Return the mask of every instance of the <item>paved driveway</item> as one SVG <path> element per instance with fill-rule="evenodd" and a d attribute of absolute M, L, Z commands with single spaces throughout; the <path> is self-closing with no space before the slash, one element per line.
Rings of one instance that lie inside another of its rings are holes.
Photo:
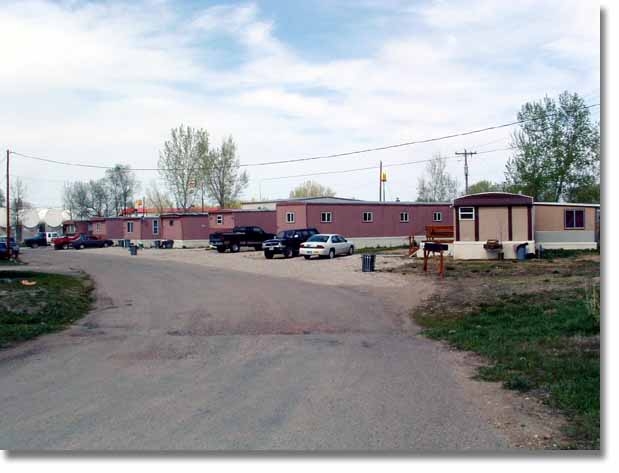
<path fill-rule="evenodd" d="M 365 287 L 333 287 L 173 261 L 97 251 L 54 252 L 41 249 L 26 256 L 34 264 L 51 269 L 84 269 L 96 280 L 99 302 L 96 310 L 70 329 L 0 353 L 0 449 L 53 449 L 314 450 L 453 450 L 506 448 L 506 439 L 484 420 L 482 412 L 466 395 L 436 344 L 419 337 L 403 323 L 401 312 Z"/>

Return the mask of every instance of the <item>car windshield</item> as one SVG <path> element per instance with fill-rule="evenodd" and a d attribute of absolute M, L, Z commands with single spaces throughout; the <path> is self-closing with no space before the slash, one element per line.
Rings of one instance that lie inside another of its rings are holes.
<path fill-rule="evenodd" d="M 281 231 L 277 234 L 277 238 L 281 239 L 286 238 L 292 238 L 294 234 L 294 232 L 289 230 L 290 231 Z"/>
<path fill-rule="evenodd" d="M 308 242 L 327 242 L 329 238 L 329 235 L 324 235 L 316 234 L 318 235 L 314 235 L 308 239 Z"/>

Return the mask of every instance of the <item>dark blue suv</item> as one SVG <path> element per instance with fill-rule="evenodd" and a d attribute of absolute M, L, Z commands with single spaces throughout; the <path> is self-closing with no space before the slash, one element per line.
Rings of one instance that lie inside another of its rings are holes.
<path fill-rule="evenodd" d="M 17 258 L 19 255 L 20 247 L 16 242 L 14 237 L 10 237 L 10 241 L 11 255 L 12 258 Z M 0 239 L 0 257 L 6 257 L 7 247 L 7 237 L 3 235 Z"/>

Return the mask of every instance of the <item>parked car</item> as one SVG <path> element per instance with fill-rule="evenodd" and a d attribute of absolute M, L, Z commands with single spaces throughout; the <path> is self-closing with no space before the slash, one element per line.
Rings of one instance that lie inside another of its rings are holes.
<path fill-rule="evenodd" d="M 41 246 L 48 246 L 47 232 L 38 232 L 35 236 L 28 238 L 24 239 L 24 244 L 29 247 L 34 248 Z"/>
<path fill-rule="evenodd" d="M 74 240 L 71 244 L 72 247 L 76 249 L 93 248 L 97 248 L 113 246 L 113 241 L 105 239 L 99 239 L 95 236 L 85 235 L 82 234 L 78 239 Z"/>
<path fill-rule="evenodd" d="M 58 232 L 45 232 L 46 237 L 47 245 L 52 245 L 53 239 L 56 238 L 60 236 Z"/>
<path fill-rule="evenodd" d="M 305 228 L 301 229 L 297 229 L 280 231 L 274 239 L 267 240 L 263 243 L 262 247 L 266 259 L 272 259 L 275 254 L 281 254 L 286 258 L 299 255 L 300 245 L 306 241 L 312 236 L 319 233 L 317 229 L 313 228 Z"/>
<path fill-rule="evenodd" d="M 71 243 L 76 240 L 82 235 L 78 234 L 74 234 L 72 235 L 60 236 L 53 239 L 52 242 L 53 247 L 57 250 L 64 249 L 68 249 L 71 247 Z"/>
<path fill-rule="evenodd" d="M 239 226 L 233 228 L 232 232 L 217 232 L 210 235 L 209 241 L 212 246 L 215 246 L 218 252 L 223 253 L 228 249 L 232 252 L 238 252 L 241 247 L 253 247 L 257 250 L 261 250 L 264 241 L 274 238 L 274 234 L 265 232 L 261 227 L 255 226 Z"/>
<path fill-rule="evenodd" d="M 16 259 L 19 255 L 20 248 L 16 241 L 14 237 L 10 237 L 10 241 L 11 257 Z M 0 258 L 6 257 L 7 243 L 7 237 L 3 235 L 0 239 Z"/>
<path fill-rule="evenodd" d="M 333 258 L 338 255 L 352 255 L 354 252 L 354 247 L 353 243 L 346 240 L 343 236 L 336 234 L 316 234 L 309 238 L 306 242 L 301 244 L 299 252 L 305 259 L 309 259 L 313 256 Z"/>

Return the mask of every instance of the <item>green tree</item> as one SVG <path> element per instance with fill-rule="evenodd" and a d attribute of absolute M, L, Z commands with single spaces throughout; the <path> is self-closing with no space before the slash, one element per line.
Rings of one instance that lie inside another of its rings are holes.
<path fill-rule="evenodd" d="M 203 168 L 205 184 L 208 195 L 213 200 L 222 208 L 228 207 L 238 200 L 242 192 L 247 186 L 249 179 L 246 171 L 240 172 L 240 161 L 236 154 L 236 146 L 231 136 L 222 142 L 221 147 L 209 153 L 204 162 Z"/>
<path fill-rule="evenodd" d="M 519 121 L 524 121 L 512 136 L 512 145 L 516 150 L 515 155 L 508 161 L 505 174 L 507 185 L 516 191 L 530 196 L 539 201 L 557 201 L 569 199 L 573 195 L 577 194 L 577 189 L 589 188 L 599 175 L 599 125 L 592 122 L 590 112 L 582 98 L 565 90 L 556 100 L 546 97 L 542 101 L 524 104 L 517 116 Z"/>
<path fill-rule="evenodd" d="M 417 202 L 445 202 L 451 200 L 459 195 L 459 185 L 457 179 L 451 177 L 446 171 L 446 159 L 436 155 L 427 165 L 426 171 L 428 176 L 419 177 L 417 189 L 418 195 Z"/>
<path fill-rule="evenodd" d="M 503 191 L 504 188 L 502 184 L 495 183 L 488 180 L 481 180 L 469 186 L 468 194 L 471 194 L 489 192 L 498 192 Z"/>
<path fill-rule="evenodd" d="M 171 130 L 170 140 L 165 141 L 163 149 L 159 154 L 158 165 L 160 169 L 160 173 L 178 207 L 186 211 L 193 205 L 198 189 L 206 179 L 206 174 L 209 170 L 209 136 L 207 131 L 203 129 L 195 129 L 191 127 L 184 127 L 181 123 L 179 127 Z"/>
<path fill-rule="evenodd" d="M 12 215 L 12 224 L 15 229 L 15 235 L 16 241 L 22 241 L 22 216 L 23 210 L 31 208 L 31 204 L 26 201 L 27 187 L 19 177 L 13 179 L 10 185 L 10 212 Z"/>
<path fill-rule="evenodd" d="M 115 215 L 119 215 L 122 211 L 127 209 L 130 203 L 133 199 L 134 194 L 139 191 L 139 183 L 136 178 L 129 165 L 116 164 L 112 169 L 106 170 L 106 181 L 110 198 L 111 207 Z"/>
<path fill-rule="evenodd" d="M 293 189 L 288 196 L 291 198 L 316 197 L 326 197 L 324 196 L 332 197 L 336 195 L 336 192 L 332 189 L 328 187 L 311 180 L 307 180 Z"/>

